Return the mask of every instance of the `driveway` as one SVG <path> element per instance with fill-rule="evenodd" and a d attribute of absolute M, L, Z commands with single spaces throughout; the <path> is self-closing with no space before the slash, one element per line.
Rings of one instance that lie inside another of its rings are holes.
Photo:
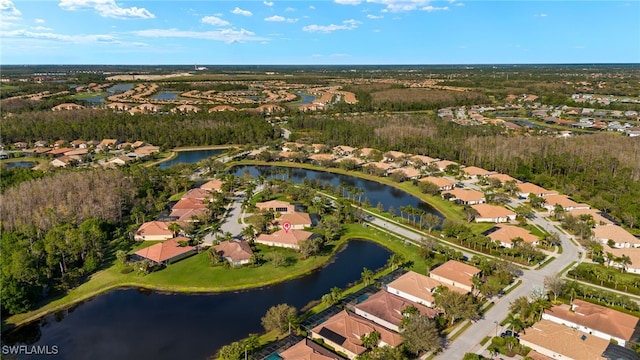
<path fill-rule="evenodd" d="M 230 232 L 234 238 L 240 238 L 244 225 L 239 222 L 242 212 L 241 206 L 245 195 L 244 191 L 235 193 L 231 203 L 227 208 L 227 212 L 224 220 L 221 226 L 221 233 Z M 216 235 L 210 232 L 203 237 L 204 244 L 211 245 L 216 241 Z"/>

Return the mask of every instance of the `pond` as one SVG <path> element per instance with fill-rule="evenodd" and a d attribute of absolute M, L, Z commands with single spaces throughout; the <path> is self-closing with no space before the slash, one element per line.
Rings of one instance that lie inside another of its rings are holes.
<path fill-rule="evenodd" d="M 177 156 L 169 161 L 163 162 L 158 165 L 161 169 L 167 168 L 173 165 L 183 163 L 189 164 L 198 162 L 207 158 L 218 155 L 228 150 L 226 149 L 208 149 L 204 150 L 179 151 Z"/>
<path fill-rule="evenodd" d="M 132 90 L 134 86 L 133 84 L 117 84 L 110 87 L 105 90 L 111 93 L 124 92 L 130 90 Z"/>
<path fill-rule="evenodd" d="M 373 242 L 352 239 L 326 267 L 303 277 L 267 287 L 239 292 L 191 295 L 183 294 L 169 294 L 137 289 L 127 289 L 111 291 L 67 310 L 44 318 L 3 335 L 3 344 L 8 345 L 21 344 L 58 346 L 60 355 L 56 358 L 76 359 L 204 359 L 213 354 L 222 346 L 246 337 L 250 333 L 264 332 L 260 320 L 271 306 L 286 303 L 300 309 L 311 301 L 319 299 L 333 287 L 345 288 L 349 283 L 359 280 L 364 266 L 373 270 L 384 266 L 390 255 L 388 250 Z"/>
<path fill-rule="evenodd" d="M 307 94 L 301 93 L 296 93 L 297 96 L 301 97 L 302 100 L 301 100 L 300 104 L 309 104 L 313 102 L 316 98 L 313 96 Z"/>
<path fill-rule="evenodd" d="M 177 92 L 169 91 L 160 91 L 159 93 L 152 97 L 152 99 L 163 100 L 175 100 L 178 98 L 178 94 Z"/>
<path fill-rule="evenodd" d="M 242 165 L 233 168 L 233 173 L 237 176 L 241 176 L 247 172 L 254 177 L 263 176 L 266 178 L 281 178 L 288 179 L 296 183 L 303 183 L 304 179 L 313 180 L 317 180 L 323 183 L 328 183 L 335 187 L 339 185 L 361 188 L 364 192 L 361 198 L 363 202 L 367 197 L 370 203 L 374 206 L 381 202 L 385 210 L 389 209 L 389 206 L 393 206 L 396 211 L 402 206 L 410 205 L 443 218 L 445 217 L 432 207 L 432 206 L 417 198 L 403 191 L 388 185 L 352 176 L 320 171 L 295 168 L 268 166 L 254 166 Z"/>
<path fill-rule="evenodd" d="M 3 165 L 7 168 L 5 169 L 10 169 L 19 167 L 30 168 L 34 167 L 37 163 L 30 161 L 15 161 L 13 162 L 7 162 Z"/>

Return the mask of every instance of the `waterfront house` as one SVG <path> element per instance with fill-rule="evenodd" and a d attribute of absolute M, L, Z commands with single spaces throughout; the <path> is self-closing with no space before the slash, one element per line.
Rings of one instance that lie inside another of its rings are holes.
<path fill-rule="evenodd" d="M 250 263 L 253 252 L 247 241 L 243 241 L 234 240 L 232 241 L 224 241 L 214 247 L 217 254 L 221 256 L 233 266 L 240 266 L 245 265 Z"/>
<path fill-rule="evenodd" d="M 271 210 L 275 212 L 284 213 L 291 213 L 295 212 L 295 205 L 289 203 L 284 201 L 276 200 L 270 200 L 272 201 L 259 202 L 255 205 L 258 210 L 267 211 Z"/>
<path fill-rule="evenodd" d="M 437 311 L 421 304 L 390 293 L 384 290 L 382 290 L 370 296 L 365 300 L 355 305 L 354 310 L 356 314 L 394 331 L 398 332 L 404 316 L 403 312 L 410 306 L 415 307 L 421 315 L 431 318 L 433 318 L 437 315 Z"/>
<path fill-rule="evenodd" d="M 172 224 L 168 222 L 154 221 L 144 223 L 139 227 L 134 236 L 134 240 L 145 241 L 160 241 L 167 240 L 174 237 L 174 233 L 169 229 L 169 225 Z"/>
<path fill-rule="evenodd" d="M 150 246 L 142 249 L 134 254 L 141 258 L 147 259 L 157 264 L 161 264 L 168 265 L 169 263 L 177 261 L 186 257 L 196 252 L 196 247 L 185 245 L 181 245 L 181 243 L 185 243 L 189 241 L 189 239 L 185 237 L 176 237 Z"/>
<path fill-rule="evenodd" d="M 411 301 L 430 307 L 434 306 L 434 299 L 433 292 L 440 286 L 444 286 L 456 292 L 464 293 L 467 291 L 452 286 L 431 277 L 411 271 L 409 271 L 388 284 L 387 283 L 386 290 L 390 293 Z"/>
<path fill-rule="evenodd" d="M 485 204 L 470 205 L 478 213 L 475 218 L 475 222 L 490 222 L 499 223 L 508 222 L 516 219 L 516 213 L 508 209 L 501 206 Z"/>
<path fill-rule="evenodd" d="M 310 232 L 302 230 L 295 229 L 291 229 L 287 231 L 281 229 L 271 234 L 261 234 L 257 236 L 255 242 L 263 244 L 269 246 L 282 247 L 296 249 L 300 249 L 300 242 L 311 238 L 314 234 Z"/>
<path fill-rule="evenodd" d="M 308 213 L 300 212 L 293 212 L 291 213 L 285 213 L 281 215 L 281 216 L 274 220 L 274 225 L 278 226 L 282 226 L 286 222 L 291 223 L 291 229 L 301 230 L 312 226 L 312 221 L 310 216 Z"/>
<path fill-rule="evenodd" d="M 486 201 L 484 193 L 476 190 L 466 189 L 455 189 L 442 192 L 443 198 L 449 198 L 450 201 L 454 201 L 458 204 L 471 205 L 484 203 Z"/>
<path fill-rule="evenodd" d="M 286 360 L 344 360 L 344 358 L 336 354 L 307 338 L 305 338 L 287 349 L 278 353 L 279 359 Z"/>
<path fill-rule="evenodd" d="M 423 182 L 429 182 L 437 186 L 440 191 L 451 190 L 455 187 L 455 182 L 446 178 L 442 177 L 437 177 L 429 176 L 427 177 L 422 178 L 418 181 Z"/>
<path fill-rule="evenodd" d="M 222 180 L 217 179 L 213 179 L 213 180 L 208 181 L 200 186 L 200 188 L 211 192 L 222 192 L 222 187 L 224 183 Z"/>

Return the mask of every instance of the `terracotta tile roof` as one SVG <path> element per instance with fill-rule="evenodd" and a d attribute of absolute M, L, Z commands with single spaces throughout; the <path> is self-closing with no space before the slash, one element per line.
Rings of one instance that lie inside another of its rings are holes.
<path fill-rule="evenodd" d="M 332 336 L 332 340 L 342 347 L 355 354 L 361 354 L 367 350 L 362 344 L 361 337 L 375 331 L 379 332 L 381 336 L 381 341 L 393 347 L 400 345 L 402 343 L 402 339 L 400 335 L 355 314 L 347 311 L 343 310 L 312 330 L 313 333 L 321 335 L 327 333 L 338 336 Z"/>
<path fill-rule="evenodd" d="M 360 165 L 364 163 L 365 161 L 360 158 L 351 156 L 347 156 L 338 159 L 334 162 L 340 163 L 344 161 L 353 161 L 356 165 Z"/>
<path fill-rule="evenodd" d="M 493 175 L 490 175 L 489 174 L 488 179 L 496 179 L 503 183 L 510 181 L 516 181 L 517 183 L 521 183 L 518 180 L 506 174 L 497 174 Z"/>
<path fill-rule="evenodd" d="M 613 240 L 617 243 L 623 243 L 636 244 L 640 243 L 640 239 L 639 239 L 621 227 L 617 225 L 606 225 L 602 226 L 599 226 L 593 229 L 595 239 L 600 239 Z"/>
<path fill-rule="evenodd" d="M 280 208 L 284 208 L 291 209 L 295 206 L 288 202 L 277 200 L 271 200 L 269 201 L 256 203 L 256 208 L 261 209 Z"/>
<path fill-rule="evenodd" d="M 256 239 L 256 241 L 261 242 L 268 242 L 284 244 L 291 245 L 299 245 L 299 242 L 310 238 L 314 234 L 308 231 L 292 229 L 287 232 L 282 229 L 277 231 L 272 234 L 260 234 Z"/>
<path fill-rule="evenodd" d="M 187 209 L 202 209 L 206 208 L 206 205 L 201 199 L 183 198 L 177 202 L 172 208 L 172 210 Z"/>
<path fill-rule="evenodd" d="M 283 360 L 343 360 L 343 358 L 338 355 L 333 353 L 327 349 L 307 338 L 305 338 L 288 349 L 279 353 L 279 357 Z"/>
<path fill-rule="evenodd" d="M 591 215 L 593 220 L 595 221 L 596 225 L 598 225 L 602 223 L 607 224 L 612 224 L 614 223 L 610 220 L 601 215 L 601 212 L 596 209 L 573 209 L 571 210 L 566 212 L 566 213 L 576 217 L 580 217 L 582 215 Z"/>
<path fill-rule="evenodd" d="M 216 252 L 222 256 L 229 259 L 233 262 L 241 261 L 245 260 L 249 260 L 253 254 L 250 245 L 245 241 L 224 241 L 219 244 L 215 246 Z"/>
<path fill-rule="evenodd" d="M 453 187 L 455 184 L 455 182 L 443 177 L 435 177 L 430 176 L 418 180 L 422 182 L 426 181 L 430 182 L 436 185 L 440 188 L 449 187 Z"/>
<path fill-rule="evenodd" d="M 353 152 L 358 149 L 350 146 L 340 145 L 338 145 L 333 148 L 333 151 L 343 152 L 345 153 L 349 153 Z"/>
<path fill-rule="evenodd" d="M 473 166 L 469 166 L 462 169 L 462 171 L 466 174 L 470 176 L 485 176 L 495 173 L 482 168 L 481 168 Z"/>
<path fill-rule="evenodd" d="M 221 180 L 217 179 L 213 179 L 201 185 L 200 188 L 203 189 L 211 191 L 221 191 L 222 187 L 222 185 L 225 183 Z"/>
<path fill-rule="evenodd" d="M 229 105 L 218 105 L 208 110 L 209 113 L 213 112 L 226 111 L 236 111 L 238 110 L 234 107 Z"/>
<path fill-rule="evenodd" d="M 385 155 L 389 155 L 394 158 L 397 159 L 406 156 L 407 154 L 403 153 L 405 152 L 393 151 L 389 151 L 385 153 Z"/>
<path fill-rule="evenodd" d="M 77 149 L 68 151 L 63 154 L 67 156 L 80 155 L 84 155 L 89 153 L 89 149 L 85 148 L 80 148 L 82 149 Z"/>
<path fill-rule="evenodd" d="M 392 173 L 401 172 L 405 174 L 403 175 L 409 178 L 416 178 L 420 176 L 420 171 L 414 168 L 408 167 L 404 167 L 400 168 L 394 169 L 390 171 Z"/>
<path fill-rule="evenodd" d="M 602 339 L 590 334 L 586 334 L 578 330 L 543 319 L 531 327 L 526 329 L 526 333 L 520 334 L 520 341 L 534 344 L 572 359 L 587 360 L 606 360 L 601 355 L 609 345 L 609 341 Z"/>
<path fill-rule="evenodd" d="M 53 156 L 63 154 L 67 152 L 74 150 L 70 148 L 58 148 L 60 149 L 55 149 L 48 152 L 48 154 L 55 155 Z"/>
<path fill-rule="evenodd" d="M 435 162 L 435 164 L 438 168 L 439 169 L 444 169 L 449 165 L 459 165 L 458 163 L 448 160 L 442 160 Z"/>
<path fill-rule="evenodd" d="M 565 195 L 549 195 L 542 197 L 545 199 L 546 205 L 551 206 L 559 205 L 564 208 L 575 207 L 586 207 L 590 206 L 586 204 L 581 204 L 574 201 Z"/>
<path fill-rule="evenodd" d="M 363 148 L 359 150 L 361 156 L 367 157 L 368 156 L 374 151 L 377 149 L 369 148 Z"/>
<path fill-rule="evenodd" d="M 534 350 L 531 350 L 527 355 L 527 357 L 531 358 L 531 360 L 554 360 L 553 358 L 549 357 L 538 352 Z"/>
<path fill-rule="evenodd" d="M 455 288 L 453 286 L 445 284 L 428 276 L 411 271 L 409 271 L 387 285 L 387 288 L 393 288 L 423 300 L 428 303 L 433 303 L 434 299 L 432 292 L 439 286 L 445 286 L 450 289 L 462 293 L 461 289 Z"/>
<path fill-rule="evenodd" d="M 428 164 L 437 160 L 428 156 L 422 155 L 415 155 L 411 157 L 410 160 L 415 161 L 420 161 L 424 164 Z"/>
<path fill-rule="evenodd" d="M 430 275 L 434 275 L 451 280 L 457 283 L 463 284 L 469 286 L 473 286 L 472 279 L 474 275 L 479 274 L 481 270 L 473 266 L 454 260 L 450 260 L 445 263 L 430 271 Z"/>
<path fill-rule="evenodd" d="M 520 193 L 531 193 L 540 196 L 540 194 L 557 194 L 557 192 L 555 191 L 545 189 L 535 184 L 527 182 L 520 184 L 518 186 Z"/>
<path fill-rule="evenodd" d="M 573 311 L 566 305 L 558 305 L 554 306 L 550 309 L 545 310 L 545 313 L 604 333 L 613 336 L 627 340 L 631 339 L 640 319 L 634 316 L 603 306 L 576 299 L 572 304 Z"/>
<path fill-rule="evenodd" d="M 403 311 L 409 306 L 415 306 L 421 314 L 430 318 L 434 318 L 437 314 L 436 310 L 415 302 L 403 298 L 383 290 L 381 290 L 355 306 L 356 309 L 363 311 L 397 326 L 401 324 L 403 317 L 402 311 Z"/>
<path fill-rule="evenodd" d="M 455 189 L 451 190 L 445 191 L 441 194 L 451 194 L 455 198 L 460 200 L 464 202 L 474 202 L 481 201 L 485 200 L 485 195 L 481 192 L 476 190 L 466 189 Z"/>
<path fill-rule="evenodd" d="M 172 210 L 169 216 L 172 217 L 177 217 L 179 221 L 191 221 L 195 217 L 199 217 L 207 212 L 206 208 L 188 208 L 184 209 L 172 209 Z"/>
<path fill-rule="evenodd" d="M 504 207 L 495 205 L 483 204 L 470 205 L 474 209 L 479 213 L 478 218 L 495 218 L 502 217 L 515 216 L 516 214 L 512 211 Z"/>
<path fill-rule="evenodd" d="M 193 188 L 195 189 L 191 189 L 185 193 L 182 197 L 182 199 L 190 199 L 203 200 L 210 197 L 211 195 L 210 191 L 207 190 L 202 188 Z"/>
<path fill-rule="evenodd" d="M 631 262 L 630 268 L 640 269 L 640 248 L 630 247 L 632 248 L 607 248 L 605 252 L 605 258 L 607 253 L 611 253 L 617 257 L 621 257 L 625 255 L 629 257 Z"/>
<path fill-rule="evenodd" d="M 527 243 L 534 243 L 540 241 L 538 237 L 532 234 L 527 230 L 523 228 L 509 225 L 499 224 L 494 227 L 496 230 L 487 235 L 487 236 L 493 240 L 508 244 L 511 244 L 513 239 L 520 237 Z"/>
<path fill-rule="evenodd" d="M 153 221 L 149 221 L 151 222 L 146 222 L 141 225 L 136 232 L 136 236 L 158 236 L 160 235 L 173 236 L 173 232 L 168 229 L 170 222 Z"/>
<path fill-rule="evenodd" d="M 368 167 L 374 167 L 383 170 L 389 170 L 392 166 L 391 164 L 382 162 L 370 162 L 365 165 Z"/>
<path fill-rule="evenodd" d="M 314 154 L 310 156 L 309 155 L 308 159 L 318 161 L 332 161 L 333 159 L 333 155 L 329 154 Z"/>
<path fill-rule="evenodd" d="M 295 212 L 283 214 L 275 220 L 279 225 L 285 222 L 289 222 L 293 225 L 298 225 L 311 226 L 312 222 L 309 214 L 302 212 Z"/>
<path fill-rule="evenodd" d="M 190 239 L 183 237 L 176 237 L 153 245 L 142 249 L 136 252 L 135 254 L 153 261 L 160 263 L 181 255 L 195 250 L 195 247 L 191 246 L 187 246 L 181 247 L 178 242 L 181 241 L 187 241 Z"/>

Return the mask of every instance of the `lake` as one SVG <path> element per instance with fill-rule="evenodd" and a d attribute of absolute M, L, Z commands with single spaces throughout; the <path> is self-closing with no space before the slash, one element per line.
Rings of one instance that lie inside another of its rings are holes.
<path fill-rule="evenodd" d="M 130 90 L 131 90 L 135 87 L 134 86 L 133 84 L 117 84 L 110 87 L 105 90 L 111 93 L 124 92 Z"/>
<path fill-rule="evenodd" d="M 179 151 L 177 156 L 169 161 L 163 162 L 158 165 L 159 167 L 164 169 L 176 164 L 184 163 L 188 164 L 195 163 L 210 157 L 215 156 L 227 151 L 227 149 L 208 149 L 204 150 Z"/>
<path fill-rule="evenodd" d="M 349 283 L 359 280 L 364 266 L 373 270 L 385 265 L 391 253 L 382 246 L 369 241 L 351 240 L 326 267 L 303 277 L 267 287 L 239 292 L 191 295 L 185 294 L 170 294 L 138 289 L 127 289 L 111 291 L 67 310 L 45 317 L 39 321 L 22 327 L 3 335 L 3 344 L 58 345 L 60 354 L 55 358 L 70 359 L 203 359 L 213 354 L 222 346 L 246 337 L 250 333 L 264 332 L 260 320 L 271 306 L 286 303 L 300 309 L 313 300 L 318 300 L 333 287 L 345 288 Z M 28 359 L 47 358 L 35 356 Z"/>
<path fill-rule="evenodd" d="M 16 161 L 12 162 L 8 162 L 4 163 L 6 169 L 10 169 L 19 167 L 30 168 L 34 167 L 37 163 L 30 161 Z"/>
<path fill-rule="evenodd" d="M 233 168 L 233 173 L 237 176 L 242 176 L 246 171 L 253 177 L 263 176 L 267 178 L 283 178 L 288 179 L 296 183 L 302 183 L 306 179 L 310 180 L 314 179 L 324 183 L 328 183 L 335 187 L 341 184 L 359 188 L 363 190 L 362 201 L 367 198 L 374 207 L 380 202 L 386 211 L 391 205 L 398 211 L 399 207 L 410 205 L 443 218 L 445 217 L 427 203 L 403 191 L 388 185 L 369 180 L 359 178 L 352 176 L 320 171 L 295 168 L 268 166 L 258 166 L 242 165 Z M 276 169 L 280 169 L 285 173 L 273 173 Z"/>

